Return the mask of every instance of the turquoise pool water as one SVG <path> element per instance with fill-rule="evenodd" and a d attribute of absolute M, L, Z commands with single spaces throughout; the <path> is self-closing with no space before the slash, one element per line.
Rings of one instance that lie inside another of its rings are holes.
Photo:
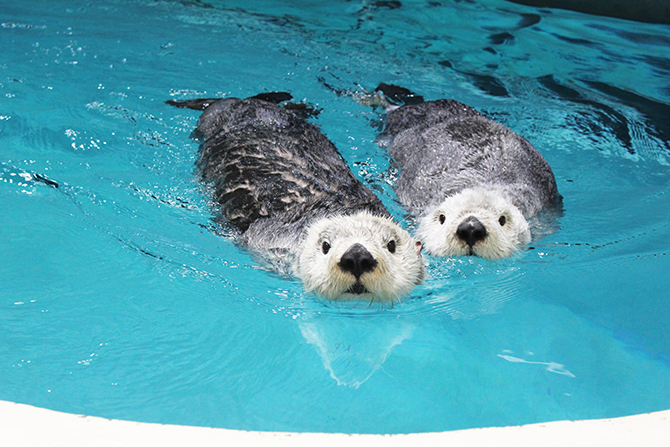
<path fill-rule="evenodd" d="M 405 433 L 520 424 L 565 419 L 613 417 L 670 408 L 670 85 L 669 26 L 642 24 L 563 11 L 531 8 L 499 0 L 468 1 L 228 2 L 100 0 L 0 2 L 0 398 L 68 412 L 141 421 L 259 430 L 377 433 Z M 197 144 L 188 138 L 199 113 L 169 108 L 163 101 L 206 96 L 250 96 L 266 90 L 286 90 L 324 110 L 315 121 L 340 150 L 355 174 L 373 189 L 397 218 L 412 228 L 392 192 L 394 173 L 383 151 L 374 142 L 381 116 L 328 88 L 373 88 L 380 82 L 401 84 L 430 99 L 453 98 L 471 105 L 528 138 L 552 164 L 566 208 L 559 229 L 513 259 L 494 262 L 473 258 L 427 259 L 430 278 L 403 303 L 390 308 L 327 304 L 302 291 L 299 283 L 267 272 L 212 223 L 208 198 L 195 179 L 193 168 Z"/>

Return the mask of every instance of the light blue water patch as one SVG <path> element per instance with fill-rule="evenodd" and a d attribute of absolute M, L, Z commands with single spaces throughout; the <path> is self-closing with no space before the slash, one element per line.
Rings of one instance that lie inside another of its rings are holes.
<path fill-rule="evenodd" d="M 142 421 L 242 429 L 364 433 L 406 433 L 626 415 L 670 408 L 670 310 L 667 300 L 670 242 L 670 111 L 668 27 L 517 5 L 500 0 L 470 2 L 161 2 L 113 0 L 93 2 L 0 1 L 0 300 L 0 398 L 69 412 Z M 390 308 L 325 303 L 303 291 L 299 282 L 267 271 L 261 262 L 235 245 L 232 235 L 212 222 L 212 203 L 193 171 L 198 144 L 189 138 L 199 113 L 165 106 L 165 99 L 251 95 L 270 90 L 285 90 L 323 110 L 314 123 L 334 142 L 353 171 L 409 230 L 414 226 L 392 193 L 397 172 L 375 140 L 383 119 L 379 112 L 356 103 L 350 95 L 381 83 L 397 83 L 431 99 L 452 98 L 471 105 L 528 138 L 551 163 L 566 207 L 557 229 L 514 258 L 494 262 L 473 258 L 427 259 L 429 278 L 403 303 Z"/>

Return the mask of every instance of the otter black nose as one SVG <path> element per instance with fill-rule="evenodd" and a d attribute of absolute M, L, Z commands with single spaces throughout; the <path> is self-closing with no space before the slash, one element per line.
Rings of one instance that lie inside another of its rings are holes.
<path fill-rule="evenodd" d="M 468 244 L 469 247 L 473 247 L 475 243 L 483 239 L 487 235 L 487 231 L 484 225 L 474 216 L 470 216 L 461 222 L 456 231 L 457 236 Z"/>
<path fill-rule="evenodd" d="M 372 271 L 377 266 L 377 262 L 371 254 L 361 244 L 357 243 L 349 248 L 342 256 L 338 264 L 341 270 L 352 273 L 358 279 L 363 273 Z"/>

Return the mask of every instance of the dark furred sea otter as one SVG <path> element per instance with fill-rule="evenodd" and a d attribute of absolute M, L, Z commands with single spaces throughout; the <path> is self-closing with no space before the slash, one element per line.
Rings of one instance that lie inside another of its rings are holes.
<path fill-rule="evenodd" d="M 393 220 L 379 199 L 354 177 L 334 146 L 319 130 L 296 113 L 276 104 L 290 98 L 289 94 L 271 93 L 245 99 L 231 98 L 217 100 L 167 101 L 172 105 L 204 110 L 192 135 L 201 141 L 197 166 L 203 180 L 213 186 L 213 195 L 225 220 L 240 231 L 239 242 L 247 248 L 260 253 L 274 264 L 277 270 L 290 272 L 302 280 L 306 289 L 330 300 L 362 300 L 392 303 L 407 294 L 423 279 L 424 269 L 419 244 Z"/>

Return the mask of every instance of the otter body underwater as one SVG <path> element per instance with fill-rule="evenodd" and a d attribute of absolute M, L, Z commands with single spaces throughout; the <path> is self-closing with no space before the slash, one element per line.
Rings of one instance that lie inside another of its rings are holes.
<path fill-rule="evenodd" d="M 389 154 L 401 169 L 395 189 L 398 197 L 407 210 L 420 219 L 416 235 L 429 254 L 444 256 L 474 255 L 494 259 L 510 256 L 532 240 L 528 219 L 545 210 L 560 211 L 562 198 L 558 192 L 554 174 L 544 157 L 524 138 L 502 125 L 491 120 L 467 105 L 447 99 L 426 102 L 406 89 L 382 84 L 376 89 L 387 97 L 405 103 L 399 107 L 389 107 L 382 139 L 386 139 Z"/>
<path fill-rule="evenodd" d="M 218 203 L 223 219 L 239 231 L 239 243 L 246 248 L 263 256 L 279 272 L 292 274 L 301 279 L 306 290 L 329 300 L 364 300 L 372 302 L 393 302 L 408 294 L 425 276 L 420 245 L 392 219 L 380 200 L 355 178 L 333 144 L 313 125 L 293 112 L 276 104 L 290 98 L 288 94 L 271 93 L 245 99 L 231 98 L 215 100 L 167 101 L 171 105 L 203 110 L 192 136 L 201 141 L 197 166 L 203 181 L 212 185 L 214 200 Z"/>

